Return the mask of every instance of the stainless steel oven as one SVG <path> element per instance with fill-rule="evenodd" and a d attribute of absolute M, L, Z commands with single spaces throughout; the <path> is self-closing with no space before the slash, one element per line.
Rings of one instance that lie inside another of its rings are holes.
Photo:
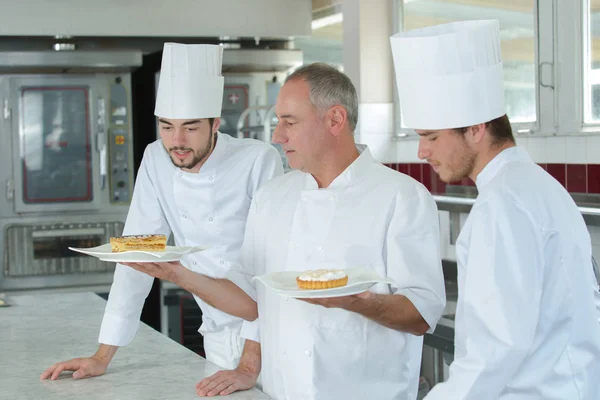
<path fill-rule="evenodd" d="M 5 189 L 0 195 L 0 258 L 2 265 L 0 276 L 0 290 L 13 290 L 109 286 L 115 265 L 71 252 L 68 246 L 87 247 L 105 243 L 109 237 L 121 233 L 133 188 L 133 137 L 131 121 L 131 68 L 141 63 L 141 54 L 120 52 L 117 58 L 125 56 L 127 63 L 116 62 L 112 53 L 93 54 L 98 60 L 95 65 L 81 66 L 85 55 L 78 53 L 60 55 L 39 53 L 35 61 L 30 55 L 0 53 L 0 60 L 11 58 L 12 70 L 0 74 L 0 144 L 0 181 Z M 64 66 L 53 65 L 60 61 Z"/>

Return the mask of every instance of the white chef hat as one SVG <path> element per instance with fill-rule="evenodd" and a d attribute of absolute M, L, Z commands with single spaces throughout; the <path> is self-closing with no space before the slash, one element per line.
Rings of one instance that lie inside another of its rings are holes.
<path fill-rule="evenodd" d="M 503 66 L 501 54 L 498 20 L 480 20 L 450 23 L 398 33 L 390 38 L 403 121 L 407 127 L 415 129 L 449 129 L 469 126 L 490 121 L 505 114 L 503 82 Z"/>
<path fill-rule="evenodd" d="M 173 43 L 164 43 L 161 68 L 155 108 L 155 116 L 172 119 L 187 119 L 220 117 L 223 98 L 224 79 L 221 75 L 223 50 L 222 46 L 198 44 L 188 45 Z"/>

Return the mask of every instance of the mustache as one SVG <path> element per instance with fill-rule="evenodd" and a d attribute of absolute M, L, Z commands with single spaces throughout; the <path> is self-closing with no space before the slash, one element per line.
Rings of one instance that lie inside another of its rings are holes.
<path fill-rule="evenodd" d="M 176 147 L 173 147 L 169 148 L 169 152 L 174 151 L 180 150 L 185 151 L 192 151 L 193 153 L 193 149 L 189 148 L 174 146 Z"/>

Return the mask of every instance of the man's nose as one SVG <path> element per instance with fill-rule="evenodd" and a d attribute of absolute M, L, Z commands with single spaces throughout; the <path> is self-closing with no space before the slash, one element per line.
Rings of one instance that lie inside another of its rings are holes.
<path fill-rule="evenodd" d="M 431 154 L 431 151 L 425 141 L 426 139 L 422 137 L 421 137 L 419 141 L 418 150 L 418 158 L 422 160 L 429 158 L 430 158 Z"/>
<path fill-rule="evenodd" d="M 277 144 L 281 144 L 285 142 L 284 138 L 284 134 L 282 133 L 283 129 L 280 125 L 279 122 L 275 127 L 271 140 L 272 142 Z"/>
<path fill-rule="evenodd" d="M 183 129 L 179 129 L 175 128 L 172 135 L 173 146 L 180 147 L 184 147 L 185 143 L 185 138 L 184 134 Z"/>

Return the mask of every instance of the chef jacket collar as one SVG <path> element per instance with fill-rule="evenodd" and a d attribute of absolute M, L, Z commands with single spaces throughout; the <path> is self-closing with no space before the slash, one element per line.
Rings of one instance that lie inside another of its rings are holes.
<path fill-rule="evenodd" d="M 478 191 L 481 191 L 499 172 L 506 164 L 516 161 L 531 161 L 531 160 L 526 150 L 520 147 L 514 146 L 504 150 L 498 154 L 486 165 L 478 175 L 475 181 Z"/>
<path fill-rule="evenodd" d="M 356 147 L 360 155 L 339 175 L 332 181 L 328 188 L 336 188 L 348 186 L 350 184 L 361 175 L 365 171 L 365 167 L 375 161 L 366 145 L 357 144 Z M 318 184 L 315 179 L 311 174 L 306 174 L 305 186 L 304 190 L 319 190 Z"/>
<path fill-rule="evenodd" d="M 215 147 L 210 155 L 201 169 L 215 169 L 220 162 L 222 158 L 226 157 L 226 142 L 225 144 L 226 139 L 222 133 L 217 132 L 217 141 Z"/>

